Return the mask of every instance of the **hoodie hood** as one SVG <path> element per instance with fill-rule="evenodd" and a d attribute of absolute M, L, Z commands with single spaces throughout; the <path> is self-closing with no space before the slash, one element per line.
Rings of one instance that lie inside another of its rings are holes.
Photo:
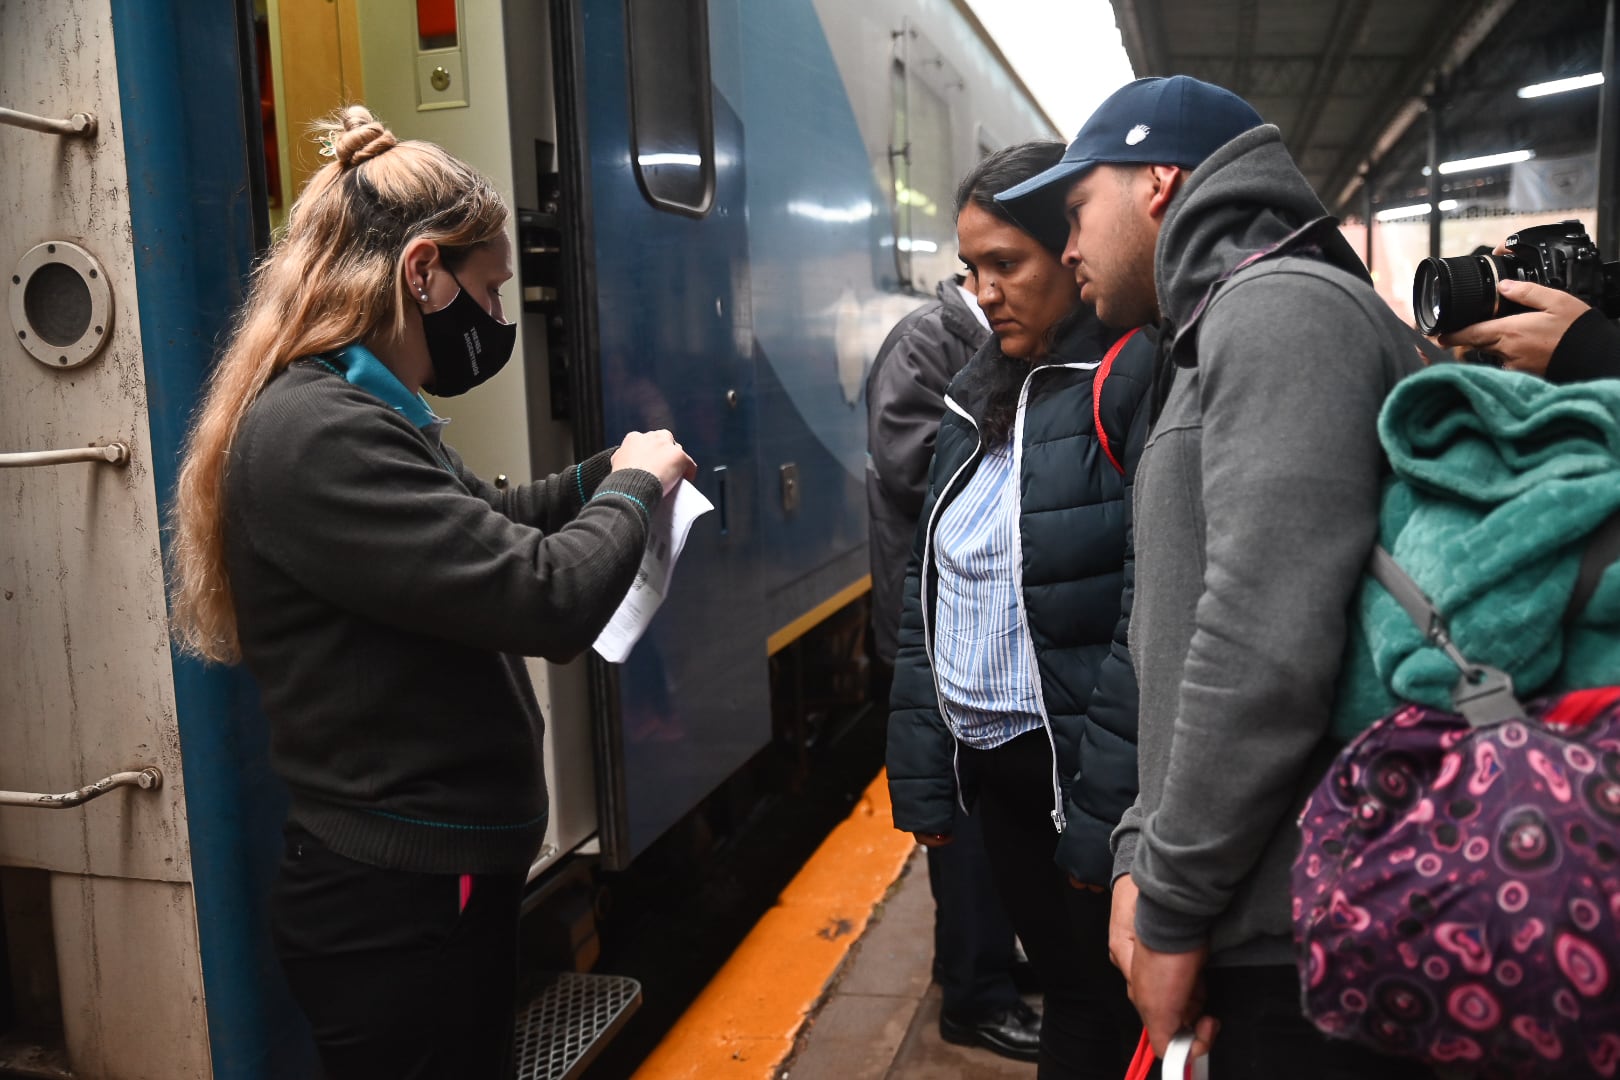
<path fill-rule="evenodd" d="M 971 351 L 977 350 L 990 332 L 976 317 L 962 294 L 960 285 L 955 278 L 946 278 L 936 285 L 936 298 L 941 302 L 940 319 L 947 332 L 960 341 Z"/>
<path fill-rule="evenodd" d="M 1161 313 L 1169 325 L 1171 350 L 1192 330 L 1219 286 L 1239 270 L 1264 259 L 1311 249 L 1316 256 L 1371 283 L 1370 275 L 1293 161 L 1276 126 L 1263 124 L 1228 141 L 1192 172 L 1166 212 L 1155 252 L 1155 275 Z"/>

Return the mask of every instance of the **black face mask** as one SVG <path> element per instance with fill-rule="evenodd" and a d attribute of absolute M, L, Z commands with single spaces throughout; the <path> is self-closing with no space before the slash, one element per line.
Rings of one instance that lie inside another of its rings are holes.
<path fill-rule="evenodd" d="M 517 330 L 515 324 L 499 322 L 462 288 L 447 307 L 422 315 L 427 348 L 433 371 L 433 382 L 423 388 L 438 397 L 450 397 L 463 394 L 494 376 L 508 362 L 514 349 Z"/>

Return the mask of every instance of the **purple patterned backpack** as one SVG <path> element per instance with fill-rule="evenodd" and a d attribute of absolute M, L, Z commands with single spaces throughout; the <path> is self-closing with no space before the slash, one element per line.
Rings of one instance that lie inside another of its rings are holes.
<path fill-rule="evenodd" d="M 1443 621 L 1414 583 L 1380 550 L 1372 572 L 1464 672 L 1456 694 L 1457 714 L 1411 705 L 1385 717 L 1347 746 L 1310 797 L 1301 816 L 1302 850 L 1293 872 L 1293 921 L 1306 1012 L 1323 1032 L 1475 1075 L 1514 1077 L 1620 1077 L 1620 688 L 1573 692 L 1521 706 L 1505 673 L 1468 664 L 1448 638 Z"/>

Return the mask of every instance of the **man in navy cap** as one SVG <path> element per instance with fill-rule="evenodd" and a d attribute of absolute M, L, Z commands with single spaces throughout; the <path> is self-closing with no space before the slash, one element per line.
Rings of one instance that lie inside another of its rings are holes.
<path fill-rule="evenodd" d="M 1134 509 L 1137 586 L 1129 640 L 1140 686 L 1139 797 L 1115 834 L 1114 924 L 1110 944 L 1157 1052 L 1184 1027 L 1196 1031 L 1195 1054 L 1212 1048 L 1214 1076 L 1335 1078 L 1427 1076 L 1424 1069 L 1326 1039 L 1302 1016 L 1291 942 L 1290 865 L 1298 847 L 1296 813 L 1337 749 L 1326 737 L 1352 598 L 1375 541 L 1383 458 L 1375 427 L 1382 400 L 1397 380 L 1420 364 L 1416 337 L 1374 292 L 1367 272 L 1290 157 L 1278 130 L 1230 91 L 1181 76 L 1137 80 L 1104 101 L 1054 168 L 998 196 L 1026 226 L 1062 214 L 1071 229 L 1064 258 L 1103 320 L 1119 327 L 1154 321 L 1161 329 L 1154 428 L 1139 466 Z"/>

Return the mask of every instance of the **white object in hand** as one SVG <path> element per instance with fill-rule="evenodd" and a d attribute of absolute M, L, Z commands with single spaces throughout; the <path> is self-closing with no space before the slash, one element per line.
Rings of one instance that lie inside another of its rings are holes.
<path fill-rule="evenodd" d="M 649 537 L 641 566 L 625 598 L 593 645 L 599 656 L 612 663 L 622 663 L 627 659 L 633 647 L 646 631 L 669 589 L 675 565 L 694 521 L 715 508 L 695 486 L 683 479 L 659 504 L 652 517 Z"/>
<path fill-rule="evenodd" d="M 1194 1040 L 1194 1034 L 1190 1032 L 1182 1032 L 1173 1038 L 1167 1047 L 1162 1062 L 1161 1074 L 1167 1080 L 1209 1080 L 1208 1055 L 1189 1061 L 1189 1057 Z"/>

